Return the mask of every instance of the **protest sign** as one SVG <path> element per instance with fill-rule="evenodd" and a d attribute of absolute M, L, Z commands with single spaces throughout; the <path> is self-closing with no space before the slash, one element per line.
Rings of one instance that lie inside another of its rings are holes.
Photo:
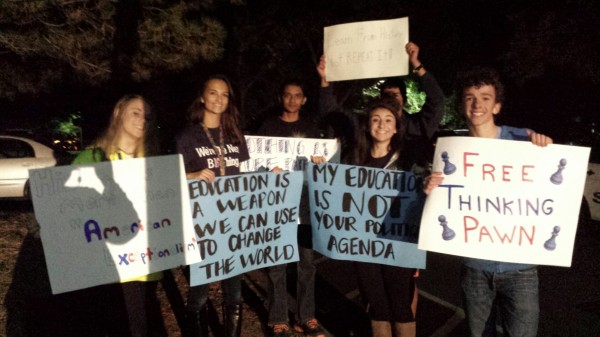
<path fill-rule="evenodd" d="M 409 41 L 409 21 L 407 17 L 396 19 L 358 22 L 325 27 L 324 32 L 324 54 L 326 58 L 326 77 L 329 82 L 356 79 L 401 76 L 408 74 L 408 56 L 405 50 L 405 46 Z"/>
<path fill-rule="evenodd" d="M 269 172 L 220 177 L 209 183 L 205 181 L 188 180 L 194 230 L 197 236 L 202 262 L 190 266 L 191 277 L 190 286 L 209 283 L 228 278 L 253 270 L 280 264 L 298 261 L 297 236 L 297 227 L 298 207 L 302 182 L 302 172 L 283 172 L 279 174 Z"/>
<path fill-rule="evenodd" d="M 563 266 L 570 267 L 590 148 L 560 145 L 538 147 L 529 142 L 467 137 L 449 137 L 438 139 L 432 170 L 445 173 L 443 183 L 432 191 L 426 200 L 419 238 L 419 249 L 474 258 L 507 262 Z"/>
<path fill-rule="evenodd" d="M 188 193 L 185 183 L 182 159 L 180 155 L 165 156 L 123 160 L 76 166 L 61 166 L 30 171 L 30 186 L 36 218 L 40 225 L 40 232 L 52 290 L 54 294 L 120 281 L 195 262 L 200 260 L 191 223 Z"/>
<path fill-rule="evenodd" d="M 417 238 L 419 231 L 419 222 L 423 204 L 422 179 L 410 172 L 385 170 L 365 167 L 334 164 L 308 165 L 308 179 L 313 242 L 313 249 L 324 255 L 334 259 L 377 263 L 402 267 L 425 268 L 425 252 L 417 249 Z"/>
<path fill-rule="evenodd" d="M 326 158 L 328 162 L 339 162 L 340 154 L 339 144 L 336 139 L 297 138 L 291 137 L 245 136 L 250 156 L 250 160 L 244 161 L 241 165 L 242 172 L 249 172 L 271 170 L 276 167 L 289 171 L 304 171 L 311 156 L 322 156 Z"/>

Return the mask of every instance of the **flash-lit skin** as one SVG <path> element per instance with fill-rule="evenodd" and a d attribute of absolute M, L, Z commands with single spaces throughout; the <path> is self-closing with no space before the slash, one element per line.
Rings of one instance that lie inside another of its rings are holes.
<path fill-rule="evenodd" d="M 462 103 L 462 110 L 468 122 L 471 136 L 487 138 L 495 138 L 499 129 L 494 122 L 494 116 L 500 112 L 501 107 L 501 103 L 497 102 L 495 88 L 491 85 L 484 84 L 478 87 L 472 86 L 463 90 Z"/>
<path fill-rule="evenodd" d="M 219 79 L 210 79 L 207 83 L 200 99 L 204 106 L 203 124 L 209 128 L 218 128 L 221 123 L 221 117 L 228 107 L 230 91 L 226 82 Z M 196 179 L 211 182 L 215 179 L 216 175 L 213 170 L 207 168 L 200 171 L 192 172 L 186 174 L 186 179 Z"/>
<path fill-rule="evenodd" d="M 499 128 L 495 123 L 494 116 L 500 112 L 501 108 L 501 103 L 497 102 L 496 93 L 494 86 L 484 84 L 478 87 L 472 86 L 463 90 L 462 105 L 463 113 L 467 119 L 471 136 L 486 138 L 496 138 Z M 544 147 L 554 142 L 550 137 L 528 130 L 528 134 L 532 143 L 538 146 Z"/>
<path fill-rule="evenodd" d="M 140 99 L 135 99 L 130 101 L 123 111 L 122 121 L 118 138 L 118 144 L 119 148 L 127 153 L 133 153 L 144 136 L 146 122 L 145 117 L 144 102 Z"/>
<path fill-rule="evenodd" d="M 393 136 L 397 132 L 396 123 L 396 117 L 392 111 L 384 108 L 377 108 L 370 113 L 369 122 L 369 131 L 373 140 L 373 144 L 371 150 L 372 157 L 379 158 L 388 154 L 389 150 L 389 145 Z"/>
<path fill-rule="evenodd" d="M 463 90 L 462 103 L 462 110 L 469 124 L 470 135 L 475 137 L 490 138 L 496 138 L 498 133 L 498 127 L 495 123 L 494 118 L 501 110 L 501 104 L 496 101 L 496 92 L 494 86 L 485 84 L 478 87 L 472 86 Z M 442 172 L 432 172 L 432 174 L 424 179 L 424 192 L 428 194 L 436 187 L 442 183 L 444 178 Z M 535 145 L 543 147 L 553 143 L 552 138 L 542 134 L 527 130 L 531 142 Z"/>
<path fill-rule="evenodd" d="M 282 120 L 288 122 L 294 122 L 299 120 L 301 108 L 306 103 L 307 99 L 301 87 L 297 85 L 289 84 L 291 85 L 286 85 L 282 94 L 282 99 L 284 111 L 281 117 Z"/>
<path fill-rule="evenodd" d="M 280 118 L 286 122 L 294 122 L 299 120 L 300 116 L 300 111 L 303 105 L 306 103 L 307 99 L 303 92 L 302 88 L 299 86 L 290 84 L 285 86 L 284 91 L 282 95 L 282 99 L 284 110 Z M 319 164 L 326 163 L 326 158 L 321 156 L 311 156 L 311 161 L 315 164 Z M 277 173 L 284 171 L 279 167 L 275 167 L 270 171 Z"/>
<path fill-rule="evenodd" d="M 225 81 L 218 79 L 212 79 L 208 81 L 200 99 L 204 106 L 204 111 L 203 124 L 210 128 L 220 127 L 221 115 L 227 109 L 229 102 L 229 89 Z"/>

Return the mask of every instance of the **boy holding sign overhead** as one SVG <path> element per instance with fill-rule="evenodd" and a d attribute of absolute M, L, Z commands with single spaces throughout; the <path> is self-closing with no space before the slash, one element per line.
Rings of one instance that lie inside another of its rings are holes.
<path fill-rule="evenodd" d="M 504 331 L 508 336 L 536 336 L 539 316 L 538 283 L 537 267 L 534 265 L 494 261 L 464 257 L 461 275 L 461 285 L 466 314 L 471 336 L 482 336 L 490 328 L 495 329 L 495 324 L 490 327 L 488 321 L 495 322 L 493 306 L 496 301 L 498 307 L 498 313 L 501 317 Z M 552 139 L 544 135 L 536 133 L 529 129 L 496 125 L 494 118 L 500 111 L 503 99 L 503 87 L 496 72 L 485 68 L 474 68 L 459 76 L 457 90 L 458 105 L 467 119 L 470 136 L 497 139 L 530 141 L 534 144 L 542 147 L 552 143 Z M 434 172 L 426 181 L 426 194 L 443 182 L 442 172 Z"/>

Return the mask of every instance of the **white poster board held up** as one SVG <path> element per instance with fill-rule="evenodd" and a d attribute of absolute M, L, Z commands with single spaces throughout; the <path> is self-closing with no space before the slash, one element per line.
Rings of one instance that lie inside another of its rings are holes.
<path fill-rule="evenodd" d="M 570 267 L 590 149 L 582 147 L 559 145 L 540 147 L 525 141 L 515 141 L 470 137 L 441 137 L 436 146 L 433 170 L 445 173 L 443 183 L 434 189 L 427 198 L 422 218 L 419 242 L 419 249 L 467 257 L 506 262 Z"/>
<path fill-rule="evenodd" d="M 405 50 L 405 46 L 409 41 L 409 22 L 408 17 L 396 19 L 358 22 L 325 27 L 324 32 L 324 52 L 326 59 L 326 77 L 329 82 L 356 79 L 402 76 L 409 74 L 408 61 L 408 56 Z"/>
<path fill-rule="evenodd" d="M 307 138 L 285 137 L 251 136 L 245 136 L 247 144 L 250 159 L 241 164 L 241 172 L 269 171 L 276 167 L 278 167 L 285 171 L 304 171 L 310 161 L 310 156 L 322 156 L 329 162 L 339 162 L 340 154 L 340 148 L 337 139 Z"/>
<path fill-rule="evenodd" d="M 62 166 L 30 171 L 31 190 L 36 218 L 40 225 L 40 232 L 52 290 L 56 294 L 129 279 L 201 261 L 193 229 L 189 199 L 181 155 L 166 156 L 132 159 L 74 166 Z"/>

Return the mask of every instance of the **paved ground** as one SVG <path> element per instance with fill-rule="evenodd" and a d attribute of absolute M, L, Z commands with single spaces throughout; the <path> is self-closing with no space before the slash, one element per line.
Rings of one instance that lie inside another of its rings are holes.
<path fill-rule="evenodd" d="M 540 290 L 541 317 L 539 337 L 585 337 L 600 336 L 600 224 L 580 226 L 571 268 L 540 266 Z M 70 309 L 63 302 L 49 301 L 47 278 L 40 243 L 27 236 L 22 241 L 9 294 L 4 299 L 6 304 L 10 296 L 26 294 L 28 298 L 12 302 L 13 307 L 7 316 L 1 315 L 3 326 L 7 318 L 16 323 L 44 329 L 45 333 L 34 336 L 59 336 L 50 332 L 66 331 L 64 320 Z M 420 294 L 417 318 L 417 336 L 422 337 L 460 337 L 467 336 L 458 288 L 459 258 L 435 253 L 428 253 L 427 270 L 422 271 L 419 282 Z M 320 257 L 318 261 L 317 292 L 317 316 L 333 337 L 369 336 L 369 321 L 364 312 L 351 264 Z M 245 312 L 243 337 L 259 337 L 264 335 L 267 315 L 264 305 L 266 294 L 266 276 L 262 270 L 245 274 L 243 292 Z M 178 336 L 183 312 L 183 298 L 186 288 L 181 272 L 175 271 L 175 278 L 161 286 L 164 307 L 163 312 L 170 336 Z M 217 337 L 222 330 L 219 321 L 220 294 L 217 287 L 212 290 L 211 325 Z M 11 212 L 3 212 L 3 216 L 27 212 L 27 208 Z M 291 305 L 295 300 L 295 293 L 291 288 L 288 299 Z M 290 285 L 294 284 L 294 274 L 290 268 Z M 8 336 L 27 336 L 13 333 Z M 40 289 L 44 289 L 44 295 L 40 296 Z M 1 219 L 0 223 L 11 220 Z M 76 322 L 87 326 L 85 322 Z"/>
<path fill-rule="evenodd" d="M 540 305 L 541 309 L 539 333 L 539 337 L 585 337 L 600 336 L 600 231 L 599 224 L 588 224 L 586 228 L 580 225 L 571 268 L 539 266 L 540 288 Z M 419 283 L 420 291 L 419 305 L 417 317 L 417 335 L 423 337 L 437 337 L 448 336 L 452 337 L 467 336 L 459 289 L 459 279 L 460 261 L 458 257 L 428 252 L 427 269 L 421 272 Z M 318 304 L 320 318 L 335 336 L 368 336 L 367 328 L 368 321 L 360 311 L 360 298 L 353 279 L 351 268 L 344 262 L 322 259 L 318 267 L 319 271 L 318 288 L 321 294 L 338 294 L 331 300 L 347 305 L 343 311 L 338 309 L 336 315 L 329 305 Z M 347 312 L 348 318 L 343 321 L 352 323 L 340 326 L 335 318 L 343 316 L 342 312 Z"/>

